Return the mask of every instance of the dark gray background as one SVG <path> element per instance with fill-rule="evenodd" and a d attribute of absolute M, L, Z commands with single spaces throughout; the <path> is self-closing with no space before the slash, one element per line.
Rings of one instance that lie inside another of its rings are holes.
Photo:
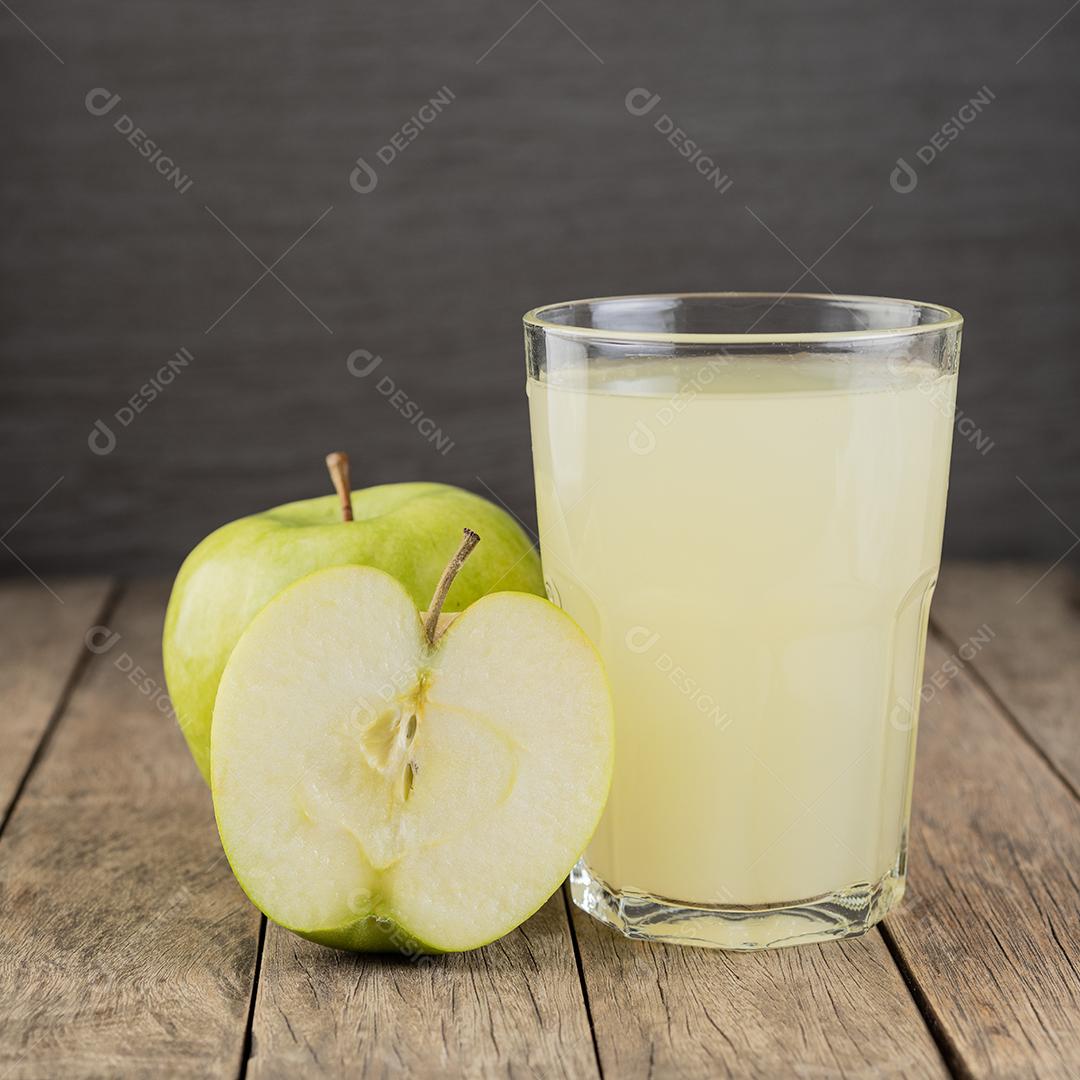
<path fill-rule="evenodd" d="M 950 554 L 1061 556 L 1080 529 L 1078 189 L 1080 158 L 1080 14 L 1063 1 L 959 3 L 690 3 L 487 0 L 477 3 L 262 3 L 21 0 L 0 15 L 3 72 L 2 327 L 0 570 L 50 576 L 72 571 L 168 572 L 203 534 L 230 517 L 328 489 L 321 458 L 330 447 L 351 450 L 358 484 L 430 477 L 496 493 L 527 520 L 534 518 L 519 314 L 540 302 L 625 291 L 792 288 L 807 265 L 836 243 L 814 270 L 831 290 L 920 297 L 956 306 L 967 316 L 959 403 L 993 448 L 956 440 L 947 545 Z M 623 101 L 642 86 L 736 181 L 721 195 Z M 383 356 L 382 367 L 456 444 L 439 455 L 345 359 L 359 347 Z M 909 158 L 985 84 L 996 98 L 902 196 L 888 182 L 898 156 Z M 347 183 L 358 154 L 369 159 L 444 84 L 456 99 L 360 196 Z M 99 456 L 86 440 L 182 346 L 195 361 Z M 112 126 L 126 112 L 194 181 L 180 195 Z M 334 207 L 274 270 L 291 291 L 268 276 L 206 332 L 263 270 L 206 207 L 270 264 L 329 207 Z M 91 116 L 83 99 L 99 86 L 123 99 L 108 117 Z"/>

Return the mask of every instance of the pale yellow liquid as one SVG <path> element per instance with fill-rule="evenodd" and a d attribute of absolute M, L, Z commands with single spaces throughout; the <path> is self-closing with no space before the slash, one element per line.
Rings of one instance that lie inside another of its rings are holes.
<path fill-rule="evenodd" d="M 910 802 L 914 731 L 930 598 L 939 567 L 956 379 L 921 367 L 893 373 L 864 361 L 748 360 L 693 359 L 685 362 L 623 361 L 564 382 L 528 382 L 542 557 L 550 593 L 590 635 L 606 662 L 616 705 L 616 767 L 609 803 L 585 858 L 592 872 L 610 886 L 689 903 L 749 905 L 785 904 L 876 881 L 900 866 Z"/>

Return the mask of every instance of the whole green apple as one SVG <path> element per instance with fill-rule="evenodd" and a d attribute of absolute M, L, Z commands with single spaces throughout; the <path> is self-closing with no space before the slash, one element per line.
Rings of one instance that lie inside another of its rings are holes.
<path fill-rule="evenodd" d="M 184 736 L 205 780 L 210 777 L 210 737 L 214 703 L 223 670 L 240 636 L 257 613 L 283 589 L 314 571 L 333 566 L 366 565 L 385 571 L 400 581 L 420 610 L 427 604 L 443 570 L 447 550 L 453 547 L 467 525 L 484 535 L 483 549 L 460 572 L 447 599 L 446 611 L 459 611 L 494 590 L 545 594 L 539 558 L 526 534 L 507 513 L 480 496 L 452 486 L 423 482 L 380 485 L 351 493 L 352 521 L 342 521 L 342 509 L 347 508 L 347 480 L 338 497 L 331 495 L 288 504 L 226 524 L 202 541 L 185 560 L 174 584 L 165 619 L 163 657 L 168 690 Z"/>

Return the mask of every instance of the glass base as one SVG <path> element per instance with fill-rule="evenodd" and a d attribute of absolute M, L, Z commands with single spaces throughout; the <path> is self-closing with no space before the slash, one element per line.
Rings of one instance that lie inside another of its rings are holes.
<path fill-rule="evenodd" d="M 811 943 L 861 935 L 882 919 L 902 898 L 905 885 L 903 858 L 877 882 L 860 884 L 814 898 L 764 906 L 720 905 L 693 905 L 630 890 L 615 890 L 595 875 L 581 859 L 570 874 L 571 892 L 576 906 L 629 938 L 733 950 L 759 950 Z"/>

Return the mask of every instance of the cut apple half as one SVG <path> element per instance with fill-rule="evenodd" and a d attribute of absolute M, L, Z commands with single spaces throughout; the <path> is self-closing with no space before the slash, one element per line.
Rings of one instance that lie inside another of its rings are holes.
<path fill-rule="evenodd" d="M 494 592 L 471 605 L 436 636 L 437 603 L 426 627 L 403 585 L 381 570 L 351 566 L 321 570 L 288 587 L 256 616 L 240 639 L 225 669 L 214 708 L 211 755 L 213 797 L 221 840 L 234 872 L 249 897 L 273 921 L 312 940 L 338 948 L 413 951 L 458 951 L 485 944 L 516 927 L 553 893 L 589 840 L 606 800 L 613 763 L 612 707 L 604 670 L 593 646 L 569 616 L 539 596 Z"/>

